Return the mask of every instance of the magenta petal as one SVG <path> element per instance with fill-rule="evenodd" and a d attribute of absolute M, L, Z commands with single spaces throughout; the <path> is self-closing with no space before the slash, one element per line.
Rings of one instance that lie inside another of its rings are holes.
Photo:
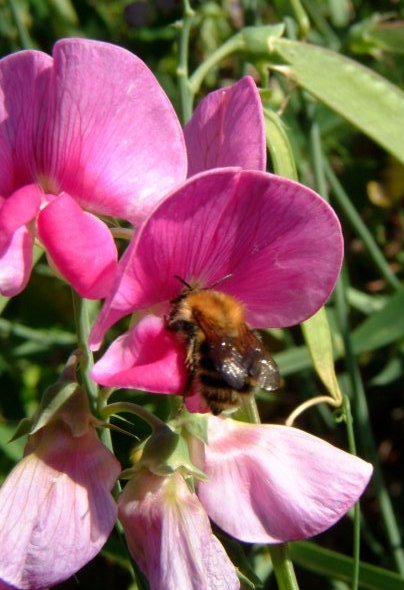
<path fill-rule="evenodd" d="M 44 132 L 43 150 L 41 156 L 41 169 L 45 175 L 55 180 L 61 189 L 75 197 L 86 210 L 137 221 L 143 218 L 166 192 L 182 181 L 186 173 L 186 153 L 182 131 L 173 107 L 152 73 L 142 61 L 128 51 L 111 44 L 81 39 L 66 39 L 56 43 L 53 54 L 54 64 L 52 83 L 53 109 Z"/>
<path fill-rule="evenodd" d="M 11 297 L 16 295 L 24 289 L 29 279 L 32 267 L 33 249 L 33 237 L 24 225 L 15 231 L 11 239 L 0 253 L 0 294 L 7 297 Z"/>
<path fill-rule="evenodd" d="M 174 335 L 165 329 L 163 321 L 157 317 L 148 315 L 144 318 L 133 328 L 114 341 L 103 356 L 95 365 L 92 371 L 92 378 L 98 383 L 107 386 L 134 388 L 159 393 L 168 393 L 179 394 L 183 393 L 187 379 L 187 374 L 185 368 L 185 349 Z"/>
<path fill-rule="evenodd" d="M 1 162 L 0 173 L 0 194 L 7 196 L 14 192 L 17 188 L 37 181 L 36 154 L 36 144 L 41 142 L 39 129 L 43 126 L 48 106 L 49 84 L 49 75 L 52 65 L 51 57 L 38 51 L 27 50 L 15 53 L 2 59 L 0 65 L 0 158 Z M 41 110 L 45 117 L 40 115 Z"/>
<path fill-rule="evenodd" d="M 0 251 L 4 248 L 14 232 L 23 225 L 27 224 L 35 218 L 40 206 L 41 194 L 38 185 L 28 185 L 19 189 L 3 201 L 0 211 Z"/>
<path fill-rule="evenodd" d="M 112 236 L 108 228 L 102 221 L 91 214 L 84 212 L 76 202 L 68 195 L 65 194 L 54 199 L 40 214 L 38 220 L 38 234 L 54 263 L 61 273 L 82 297 L 97 299 L 105 297 L 109 291 L 116 275 L 117 269 L 117 250 Z"/>
<path fill-rule="evenodd" d="M 151 590 L 238 590 L 240 586 L 235 569 L 217 538 L 212 533 L 209 520 L 196 495 L 191 493 L 186 483 L 178 473 L 168 477 L 161 477 L 142 471 L 137 474 L 127 484 L 118 503 L 120 519 L 124 527 L 129 549 L 135 560 L 148 579 Z"/>
<path fill-rule="evenodd" d="M 198 484 L 198 496 L 209 515 L 224 531 L 245 542 L 262 543 L 277 543 L 306 538 L 321 533 L 340 519 L 360 497 L 370 478 L 372 471 L 371 465 L 301 430 L 291 427 L 271 425 L 252 425 L 222 418 L 209 417 L 209 444 L 205 448 L 204 462 L 200 466 L 210 478 L 208 482 Z"/>
<path fill-rule="evenodd" d="M 266 150 L 264 121 L 261 102 L 256 85 L 251 77 L 245 77 L 238 82 L 231 86 L 209 93 L 199 104 L 192 116 L 184 131 L 188 154 L 188 177 L 206 170 L 220 167 L 239 166 L 245 169 L 266 170 Z"/>
<path fill-rule="evenodd" d="M 92 429 L 80 437 L 73 437 L 65 426 L 55 424 L 47 427 L 36 435 L 36 448 L 19 463 L 7 478 L 0 491 L 0 579 L 22 590 L 35 590 L 52 586 L 70 577 L 98 553 L 106 541 L 114 525 L 116 517 L 116 506 L 110 491 L 119 473 L 120 467 L 113 455 L 104 447 Z"/>
<path fill-rule="evenodd" d="M 126 314 L 174 298 L 183 287 L 174 275 L 178 275 L 188 282 L 194 280 L 204 287 L 209 287 L 230 273 L 232 276 L 221 283 L 219 289 L 232 295 L 245 304 L 247 320 L 254 327 L 283 327 L 299 323 L 317 311 L 330 295 L 340 271 L 343 249 L 340 224 L 334 212 L 323 199 L 307 187 L 283 178 L 257 171 L 242 171 L 229 168 L 207 172 L 191 179 L 162 203 L 145 222 L 120 263 L 119 278 L 98 319 L 92 335 L 93 344 L 98 343 L 109 326 Z"/>

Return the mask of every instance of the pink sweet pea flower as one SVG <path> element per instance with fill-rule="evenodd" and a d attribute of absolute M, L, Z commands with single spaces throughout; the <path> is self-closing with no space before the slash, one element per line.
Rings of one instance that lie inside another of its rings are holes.
<path fill-rule="evenodd" d="M 266 150 L 265 127 L 261 101 L 255 82 L 251 77 L 247 76 L 231 86 L 209 93 L 198 105 L 184 131 L 188 156 L 188 177 L 207 170 L 216 168 L 237 166 L 246 169 L 266 171 Z"/>
<path fill-rule="evenodd" d="M 74 436 L 67 425 L 59 421 L 54 421 L 30 437 L 25 457 L 12 471 L 0 489 L 0 581 L 20 590 L 43 589 L 61 582 L 74 574 L 98 553 L 106 541 L 116 521 L 117 509 L 110 492 L 120 472 L 120 467 L 114 456 L 104 447 L 91 427 L 82 435 Z"/>
<path fill-rule="evenodd" d="M 167 477 L 155 475 L 143 469 L 128 482 L 118 502 L 119 518 L 123 525 L 130 552 L 149 582 L 151 590 L 175 590 L 191 588 L 195 590 L 238 590 L 240 586 L 235 569 L 217 538 L 213 535 L 208 517 L 196 495 L 191 492 L 182 477 L 177 472 Z"/>
<path fill-rule="evenodd" d="M 174 110 L 153 75 L 143 62 L 126 50 L 109 44 L 81 39 L 66 39 L 56 43 L 52 57 L 38 51 L 21 51 L 0 60 L 0 152 L 2 163 L 0 175 L 0 294 L 12 297 L 23 290 L 29 278 L 32 262 L 33 237 L 37 235 L 58 270 L 82 296 L 97 299 L 106 295 L 116 275 L 117 253 L 109 228 L 96 215 L 117 217 L 136 223 L 144 218 L 165 193 L 184 179 L 187 165 L 184 138 Z"/>
<path fill-rule="evenodd" d="M 195 176 L 161 203 L 145 222 L 126 252 L 120 264 L 119 276 L 92 331 L 91 342 L 94 349 L 99 345 L 107 329 L 124 315 L 160 304 L 161 317 L 148 317 L 113 344 L 95 366 L 92 377 L 99 383 L 109 386 L 131 387 L 164 393 L 183 393 L 186 374 L 183 349 L 179 352 L 175 334 L 166 332 L 162 315 L 167 312 L 170 300 L 179 295 L 183 286 L 175 275 L 188 282 L 195 282 L 202 287 L 209 287 L 227 275 L 232 274 L 215 288 L 231 295 L 244 304 L 247 322 L 252 328 L 281 327 L 299 323 L 317 311 L 329 296 L 337 279 L 342 259 L 342 241 L 340 225 L 333 211 L 322 198 L 306 187 L 286 179 L 261 172 L 229 168 L 214 170 Z"/>
<path fill-rule="evenodd" d="M 278 425 L 254 425 L 209 415 L 208 438 L 207 446 L 195 440 L 192 455 L 194 463 L 207 474 L 208 480 L 197 484 L 198 497 L 212 520 L 227 533 L 242 541 L 254 543 L 281 543 L 314 536 L 329 528 L 343 516 L 361 496 L 372 474 L 372 466 L 359 458 L 345 452 L 316 437 L 296 428 Z"/>

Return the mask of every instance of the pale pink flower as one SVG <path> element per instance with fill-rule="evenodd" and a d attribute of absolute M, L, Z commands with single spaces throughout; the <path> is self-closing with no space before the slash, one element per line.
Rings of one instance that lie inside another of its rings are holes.
<path fill-rule="evenodd" d="M 82 436 L 73 436 L 67 424 L 55 420 L 30 437 L 25 457 L 12 471 L 0 489 L 0 581 L 20 590 L 33 590 L 46 588 L 69 578 L 97 554 L 107 540 L 116 520 L 117 508 L 110 491 L 120 472 L 119 464 L 113 455 L 104 447 L 91 426 Z"/>
<path fill-rule="evenodd" d="M 187 165 L 184 139 L 178 120 L 170 103 L 151 72 L 142 61 L 124 49 L 109 44 L 81 39 L 65 39 L 55 44 L 53 57 L 38 51 L 21 51 L 0 60 L 0 153 L 2 164 L 0 175 L 0 294 L 11 296 L 23 290 L 29 278 L 32 262 L 32 248 L 34 236 L 38 237 L 58 270 L 82 296 L 96 298 L 105 297 L 116 275 L 117 253 L 110 230 L 96 215 L 119 217 L 134 223 L 141 221 L 165 193 L 184 179 Z"/>
<path fill-rule="evenodd" d="M 213 535 L 207 514 L 195 494 L 191 492 L 179 472 L 169 476 L 157 476 L 143 469 L 128 482 L 118 502 L 119 518 L 123 525 L 131 554 L 142 571 L 147 577 L 151 590 L 175 590 L 192 588 L 194 590 L 238 590 L 240 586 L 235 569 L 217 538 Z"/>
<path fill-rule="evenodd" d="M 358 501 L 372 475 L 372 466 L 359 458 L 343 451 L 316 437 L 296 428 L 279 425 L 249 424 L 229 419 L 209 416 L 208 445 L 195 440 L 192 449 L 192 457 L 195 464 L 207 474 L 208 480 L 197 484 L 198 497 L 212 520 L 227 533 L 242 541 L 254 543 L 278 543 L 307 538 L 319 534 L 333 525 Z"/>

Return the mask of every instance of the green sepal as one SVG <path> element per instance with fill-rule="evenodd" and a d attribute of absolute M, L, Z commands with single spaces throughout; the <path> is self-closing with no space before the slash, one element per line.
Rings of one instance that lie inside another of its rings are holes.
<path fill-rule="evenodd" d="M 79 436 L 85 433 L 88 429 L 91 418 L 87 396 L 77 383 L 58 382 L 47 389 L 44 394 L 37 412 L 34 418 L 30 434 L 33 434 L 56 419 L 62 420 L 70 427 L 73 436 Z"/>
<path fill-rule="evenodd" d="M 15 432 L 12 437 L 8 442 L 10 443 L 13 442 L 22 437 L 30 434 L 32 428 L 33 420 L 34 419 L 30 418 L 24 417 L 19 423 Z"/>
<path fill-rule="evenodd" d="M 278 39 L 282 37 L 285 31 L 285 26 L 282 22 L 278 24 L 258 27 L 250 26 L 252 27 L 246 27 L 239 33 L 244 43 L 244 51 L 247 55 L 251 55 L 254 59 L 265 56 L 268 57 L 268 53 L 272 46 L 272 42 L 274 39 Z"/>
<path fill-rule="evenodd" d="M 140 461 L 136 465 L 136 469 L 147 468 L 154 474 L 163 476 L 171 474 L 179 470 L 186 474 L 191 475 L 205 481 L 208 477 L 192 463 L 190 456 L 187 442 L 183 436 L 166 427 L 166 428 L 157 429 L 144 444 L 143 451 Z"/>
<path fill-rule="evenodd" d="M 173 425 L 177 428 L 184 428 L 188 433 L 196 438 L 206 444 L 208 443 L 208 414 L 193 413 L 183 410 L 180 416 L 173 421 Z"/>

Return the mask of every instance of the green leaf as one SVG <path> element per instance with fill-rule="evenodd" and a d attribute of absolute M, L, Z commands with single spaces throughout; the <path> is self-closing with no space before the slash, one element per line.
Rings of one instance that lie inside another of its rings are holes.
<path fill-rule="evenodd" d="M 355 353 L 365 352 L 382 347 L 404 337 L 404 316 L 403 312 L 404 306 L 404 289 L 392 296 L 381 310 L 375 313 L 367 319 L 353 332 L 352 341 Z"/>
<path fill-rule="evenodd" d="M 388 20 L 389 15 L 383 15 L 375 13 L 368 18 L 354 25 L 349 34 L 349 45 L 352 51 L 360 53 L 368 53 L 378 57 L 382 51 L 399 54 L 404 54 L 404 21 L 400 20 L 392 21 Z"/>
<path fill-rule="evenodd" d="M 287 376 L 312 367 L 312 362 L 308 351 L 305 346 L 300 346 L 296 347 L 293 347 L 281 352 L 273 354 L 273 356 L 280 370 L 281 376 Z"/>
<path fill-rule="evenodd" d="M 357 328 L 352 332 L 352 342 L 354 353 L 359 354 L 377 349 L 390 344 L 404 338 L 404 316 L 402 312 L 404 305 L 404 291 L 400 291 L 394 295 L 391 296 L 383 308 L 368 318 Z M 297 346 L 273 355 L 278 365 L 283 376 L 289 375 L 312 367 L 312 362 L 306 346 Z M 334 350 L 334 359 L 341 358 L 342 354 L 341 350 Z"/>
<path fill-rule="evenodd" d="M 349 121 L 404 163 L 404 143 L 402 137 L 402 126 L 397 123 L 404 120 L 404 93 L 385 79 L 369 69 L 350 59 L 339 54 L 321 47 L 284 39 L 273 36 L 268 43 L 269 56 L 282 60 L 282 66 L 271 64 L 271 67 L 285 75 L 307 90 L 333 110 Z"/>
<path fill-rule="evenodd" d="M 350 582 L 352 578 L 354 560 L 337 552 L 325 549 L 311 542 L 301 542 L 289 543 L 289 549 L 292 560 L 301 567 L 325 576 L 335 578 L 343 581 Z M 361 562 L 359 569 L 359 587 L 369 590 L 403 590 L 404 586 L 404 578 L 398 574 L 366 563 Z"/>
<path fill-rule="evenodd" d="M 273 165 L 274 172 L 279 175 L 293 180 L 297 180 L 297 173 L 292 150 L 288 137 L 285 131 L 284 126 L 279 116 L 272 110 L 265 108 L 263 110 L 265 123 L 266 141 Z"/>
<path fill-rule="evenodd" d="M 302 324 L 302 329 L 311 357 L 315 370 L 326 388 L 332 397 L 337 401 L 342 400 L 342 394 L 339 388 L 334 366 L 334 356 L 330 330 L 324 306 L 317 313 Z"/>

